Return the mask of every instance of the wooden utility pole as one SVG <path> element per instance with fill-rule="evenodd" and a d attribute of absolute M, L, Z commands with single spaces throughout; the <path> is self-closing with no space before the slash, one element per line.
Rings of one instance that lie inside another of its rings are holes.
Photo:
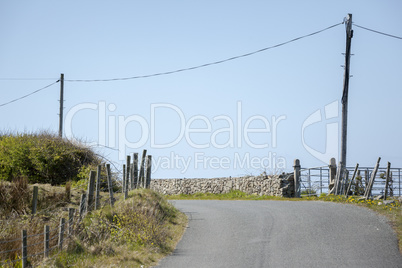
<path fill-rule="evenodd" d="M 60 79 L 60 103 L 59 120 L 59 137 L 62 138 L 63 134 L 63 114 L 64 96 L 64 74 L 61 74 Z"/>
<path fill-rule="evenodd" d="M 348 102 L 348 97 L 349 81 L 350 73 L 349 75 L 350 66 L 351 44 L 351 40 L 353 36 L 352 23 L 352 14 L 348 14 L 348 15 L 345 21 L 346 25 L 346 50 L 345 55 L 344 78 L 343 88 L 342 105 L 342 128 L 341 151 L 341 157 L 340 161 L 341 161 L 343 166 L 346 167 L 347 137 L 347 124 Z"/>

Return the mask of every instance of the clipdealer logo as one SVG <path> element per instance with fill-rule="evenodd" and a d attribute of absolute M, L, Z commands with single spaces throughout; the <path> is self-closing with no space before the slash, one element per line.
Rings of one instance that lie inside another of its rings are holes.
<path fill-rule="evenodd" d="M 339 118 L 339 101 L 335 101 L 324 106 L 324 110 L 319 109 L 314 112 L 303 122 L 301 131 L 302 143 L 305 150 L 317 159 L 325 163 L 328 163 L 329 159 L 333 157 L 338 157 L 339 151 L 339 122 L 334 122 L 334 119 Z M 308 145 L 305 139 L 305 130 L 309 127 L 315 124 L 328 121 L 330 121 L 324 125 L 326 125 L 325 134 L 325 150 L 322 152 L 317 149 L 312 147 Z"/>
<path fill-rule="evenodd" d="M 194 115 L 188 118 L 179 106 L 169 103 L 156 103 L 150 105 L 149 118 L 137 114 L 133 114 L 128 116 L 111 114 L 117 110 L 117 106 L 113 103 L 107 104 L 104 100 L 97 103 L 81 103 L 71 108 L 65 116 L 65 132 L 66 136 L 74 139 L 73 127 L 76 118 L 83 111 L 93 111 L 98 121 L 98 141 L 88 145 L 104 146 L 118 150 L 118 159 L 124 162 L 127 152 L 147 147 L 153 149 L 173 149 L 169 155 L 153 159 L 153 169 L 179 169 L 181 173 L 185 173 L 190 167 L 197 169 L 237 168 L 244 169 L 269 169 L 282 170 L 286 168 L 286 160 L 272 151 L 261 157 L 252 156 L 249 152 L 244 153 L 236 152 L 229 156 L 210 156 L 205 153 L 205 149 L 223 149 L 230 148 L 239 149 L 243 148 L 258 149 L 276 148 L 278 144 L 278 131 L 281 122 L 288 118 L 284 115 L 267 117 L 260 115 L 244 116 L 241 102 L 237 101 L 235 116 L 221 114 L 210 118 L 204 115 Z M 176 136 L 167 141 L 161 142 L 157 137 L 158 113 L 169 113 L 179 125 L 175 124 Z M 192 148 L 193 154 L 184 156 L 174 152 L 175 146 L 183 142 Z M 138 139 L 134 141 L 130 140 L 133 135 L 127 132 L 128 126 L 136 126 L 136 135 Z M 204 138 L 202 144 L 198 139 L 193 137 L 198 135 Z M 252 127 L 259 124 L 260 128 Z M 261 139 L 255 139 L 256 135 Z M 204 127 L 199 127 L 200 123 Z"/>

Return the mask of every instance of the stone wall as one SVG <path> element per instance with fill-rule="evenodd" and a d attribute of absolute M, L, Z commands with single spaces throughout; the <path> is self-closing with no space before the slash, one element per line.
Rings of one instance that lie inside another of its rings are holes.
<path fill-rule="evenodd" d="M 216 194 L 223 193 L 227 193 L 233 190 L 239 190 L 248 194 L 293 197 L 294 195 L 294 180 L 293 175 L 282 175 L 267 176 L 265 175 L 258 176 L 234 177 L 203 179 L 152 179 L 150 187 L 154 190 L 163 194 L 169 195 L 182 194 L 207 193 L 212 193 Z"/>

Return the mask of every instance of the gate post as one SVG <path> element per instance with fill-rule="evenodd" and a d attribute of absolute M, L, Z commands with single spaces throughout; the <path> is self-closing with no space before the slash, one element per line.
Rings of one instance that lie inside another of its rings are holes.
<path fill-rule="evenodd" d="M 299 159 L 295 159 L 294 162 L 294 192 L 295 197 L 301 198 L 300 197 L 300 178 L 300 170 L 301 166 L 300 165 L 300 161 Z"/>
<path fill-rule="evenodd" d="M 328 194 L 329 194 L 333 193 L 335 189 L 334 189 L 336 177 L 336 173 L 337 167 L 335 158 L 331 158 L 330 160 L 329 167 L 329 179 L 330 179 L 328 187 Z"/>

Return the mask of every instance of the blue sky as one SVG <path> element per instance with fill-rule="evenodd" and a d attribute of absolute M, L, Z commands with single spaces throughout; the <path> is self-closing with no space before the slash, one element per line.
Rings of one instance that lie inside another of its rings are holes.
<path fill-rule="evenodd" d="M 292 169 L 294 158 L 299 158 L 303 167 L 321 166 L 329 162 L 329 153 L 338 160 L 341 104 L 345 42 L 345 25 L 339 25 L 321 33 L 266 51 L 220 64 L 183 72 L 146 78 L 101 82 L 81 82 L 65 81 L 65 135 L 90 143 L 116 164 L 122 163 L 122 156 L 146 149 L 154 158 L 154 177 L 163 178 L 235 176 L 263 172 L 273 173 Z M 348 13 L 353 13 L 353 22 L 359 25 L 402 37 L 400 12 L 402 5 L 401 1 L 197 1 L 0 1 L 0 104 L 16 99 L 57 81 L 63 72 L 66 80 L 123 78 L 171 71 L 226 59 L 275 45 L 341 23 Z M 351 76 L 349 94 L 348 165 L 374 166 L 378 157 L 382 157 L 382 167 L 389 160 L 393 167 L 402 167 L 400 116 L 402 112 L 402 40 L 381 35 L 353 26 Z M 58 131 L 59 87 L 59 82 L 22 100 L 0 107 L 0 130 L 8 132 Z M 319 113 L 322 120 L 314 120 Z"/>

